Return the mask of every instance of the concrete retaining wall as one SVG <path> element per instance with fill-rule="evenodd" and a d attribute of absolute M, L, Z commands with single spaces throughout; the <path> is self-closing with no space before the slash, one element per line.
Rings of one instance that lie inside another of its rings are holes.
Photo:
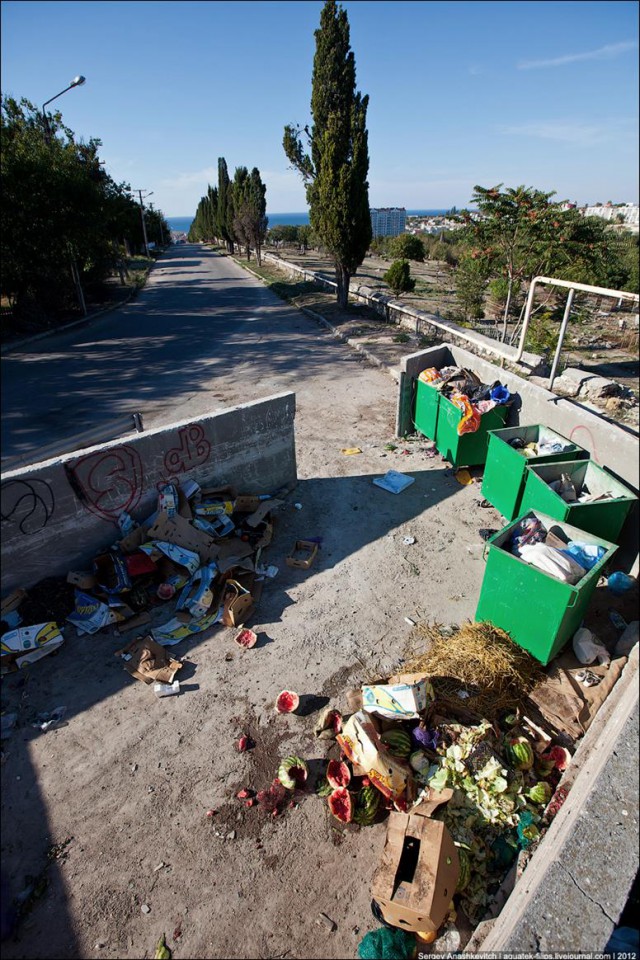
<path fill-rule="evenodd" d="M 179 482 L 189 478 L 209 487 L 231 484 L 246 493 L 268 493 L 297 482 L 294 433 L 295 393 L 285 393 L 227 409 L 192 421 L 182 421 L 119 441 L 113 441 L 3 474 L 1 478 L 2 530 L 2 594 L 20 586 L 28 588 L 44 577 L 66 574 L 70 569 L 83 569 L 98 552 L 120 538 L 116 518 L 125 510 L 140 522 L 154 511 L 159 488 L 168 482 Z"/>
<path fill-rule="evenodd" d="M 352 282 L 349 295 L 371 307 L 388 321 L 411 329 L 419 334 L 445 335 L 448 340 L 480 356 L 492 359 L 497 357 L 516 370 L 520 369 L 530 374 L 543 374 L 549 371 L 547 363 L 542 356 L 524 352 L 520 364 L 515 364 L 516 348 L 462 327 L 437 315 L 426 312 L 398 301 L 378 290 Z M 292 278 L 308 280 L 333 291 L 337 286 L 336 282 L 321 273 L 308 270 L 272 254 L 265 253 L 263 257 Z"/>

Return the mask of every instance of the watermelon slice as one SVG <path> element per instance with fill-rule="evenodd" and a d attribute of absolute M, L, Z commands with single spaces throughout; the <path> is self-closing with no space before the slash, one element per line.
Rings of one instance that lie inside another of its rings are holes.
<path fill-rule="evenodd" d="M 345 763 L 335 760 L 331 760 L 328 765 L 326 777 L 329 783 L 334 790 L 343 787 L 347 787 L 351 779 L 351 775 L 348 767 Z"/>
<path fill-rule="evenodd" d="M 334 790 L 328 798 L 329 807 L 333 816 L 342 822 L 347 823 L 351 822 L 353 815 L 353 809 L 351 797 L 348 790 L 344 786 Z"/>
<path fill-rule="evenodd" d="M 295 692 L 289 691 L 282 691 L 279 695 L 276 701 L 276 710 L 281 713 L 290 713 L 295 712 L 299 705 L 299 697 Z"/>
<path fill-rule="evenodd" d="M 251 629 L 242 629 L 234 638 L 235 642 L 240 646 L 246 649 L 253 647 L 257 641 L 257 635 Z"/>

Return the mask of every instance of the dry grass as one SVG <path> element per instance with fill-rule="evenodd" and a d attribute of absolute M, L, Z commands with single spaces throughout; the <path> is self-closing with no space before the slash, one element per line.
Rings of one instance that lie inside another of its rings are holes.
<path fill-rule="evenodd" d="M 439 624 L 419 624 L 414 634 L 414 648 L 418 644 L 422 652 L 414 649 L 409 659 L 403 666 L 403 672 L 427 672 L 430 676 L 436 692 L 450 697 L 454 689 L 465 689 L 471 696 L 464 701 L 464 706 L 477 713 L 490 719 L 518 706 L 544 676 L 539 663 L 511 640 L 507 633 L 486 622 L 472 623 L 467 621 L 453 635 L 444 635 Z"/>

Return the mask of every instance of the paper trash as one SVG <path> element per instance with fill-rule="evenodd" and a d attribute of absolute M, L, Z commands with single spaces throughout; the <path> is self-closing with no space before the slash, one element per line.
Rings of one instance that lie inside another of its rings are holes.
<path fill-rule="evenodd" d="M 430 683 L 425 678 L 415 683 L 362 685 L 363 710 L 387 719 L 416 719 L 433 698 L 433 691 Z"/>
<path fill-rule="evenodd" d="M 177 672 L 182 667 L 182 663 L 171 658 L 160 645 L 155 642 L 151 636 L 138 637 L 125 647 L 115 652 L 115 656 L 121 656 L 125 661 L 125 668 L 131 675 L 145 683 L 150 684 L 154 682 L 172 683 Z"/>
<path fill-rule="evenodd" d="M 198 554 L 192 551 L 169 542 L 155 540 L 150 543 L 143 544 L 140 549 L 155 560 L 154 552 L 158 551 L 180 566 L 185 567 L 192 576 L 200 565 L 200 558 Z"/>
<path fill-rule="evenodd" d="M 26 627 L 21 627 L 3 634 L 0 642 L 2 667 L 3 671 L 14 662 L 19 668 L 36 661 L 62 646 L 64 639 L 56 622 L 48 622 Z"/>
<path fill-rule="evenodd" d="M 122 613 L 88 594 L 76 589 L 75 594 L 75 610 L 65 618 L 74 625 L 81 634 L 85 633 L 94 634 L 108 624 L 119 622 L 125 619 Z"/>
<path fill-rule="evenodd" d="M 394 470 L 389 470 L 383 477 L 374 479 L 373 484 L 391 493 L 398 494 L 415 482 L 415 478 L 406 475 Z"/>
<path fill-rule="evenodd" d="M 351 716 L 343 729 L 336 739 L 349 760 L 364 769 L 372 784 L 385 796 L 395 802 L 401 801 L 402 807 L 413 800 L 413 796 L 402 796 L 413 790 L 413 781 L 411 769 L 407 764 L 391 755 L 381 742 L 379 732 L 374 720 L 369 714 L 359 711 Z"/>
<path fill-rule="evenodd" d="M 176 610 L 186 609 L 196 618 L 202 618 L 207 614 L 213 602 L 213 593 L 211 585 L 216 573 L 216 564 L 212 563 L 198 569 L 184 588 L 176 604 Z"/>
<path fill-rule="evenodd" d="M 200 632 L 221 621 L 224 609 L 221 607 L 198 620 L 192 620 L 186 623 L 176 617 L 153 629 L 152 634 L 157 643 L 163 646 L 171 646 L 192 635 Z"/>

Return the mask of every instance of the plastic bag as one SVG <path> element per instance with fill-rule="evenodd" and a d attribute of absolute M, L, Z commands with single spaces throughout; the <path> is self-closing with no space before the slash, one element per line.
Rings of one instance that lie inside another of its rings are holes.
<path fill-rule="evenodd" d="M 464 394 L 454 392 L 450 399 L 453 404 L 460 409 L 462 413 L 462 417 L 457 426 L 457 432 L 459 436 L 477 431 L 481 422 L 481 415 L 471 403 L 468 397 Z"/>
<path fill-rule="evenodd" d="M 574 585 L 586 575 L 586 570 L 564 552 L 545 543 L 536 543 L 532 544 L 524 544 L 520 549 L 520 556 L 523 560 L 550 575 L 568 584 Z"/>
<path fill-rule="evenodd" d="M 522 521 L 513 533 L 511 542 L 513 554 L 519 555 L 522 547 L 526 544 L 531 544 L 543 541 L 547 535 L 539 519 L 532 517 Z"/>
<path fill-rule="evenodd" d="M 582 542 L 570 541 L 563 552 L 569 555 L 586 570 L 592 569 L 606 553 L 606 548 L 600 545 L 586 543 Z"/>
<path fill-rule="evenodd" d="M 433 383 L 442 379 L 442 374 L 437 368 L 433 367 L 424 370 L 420 372 L 418 379 L 425 383 Z"/>
<path fill-rule="evenodd" d="M 600 644 L 588 628 L 579 628 L 573 638 L 572 644 L 575 655 L 581 664 L 590 665 L 597 659 L 600 665 L 605 665 L 610 663 L 610 656 L 605 647 Z"/>

